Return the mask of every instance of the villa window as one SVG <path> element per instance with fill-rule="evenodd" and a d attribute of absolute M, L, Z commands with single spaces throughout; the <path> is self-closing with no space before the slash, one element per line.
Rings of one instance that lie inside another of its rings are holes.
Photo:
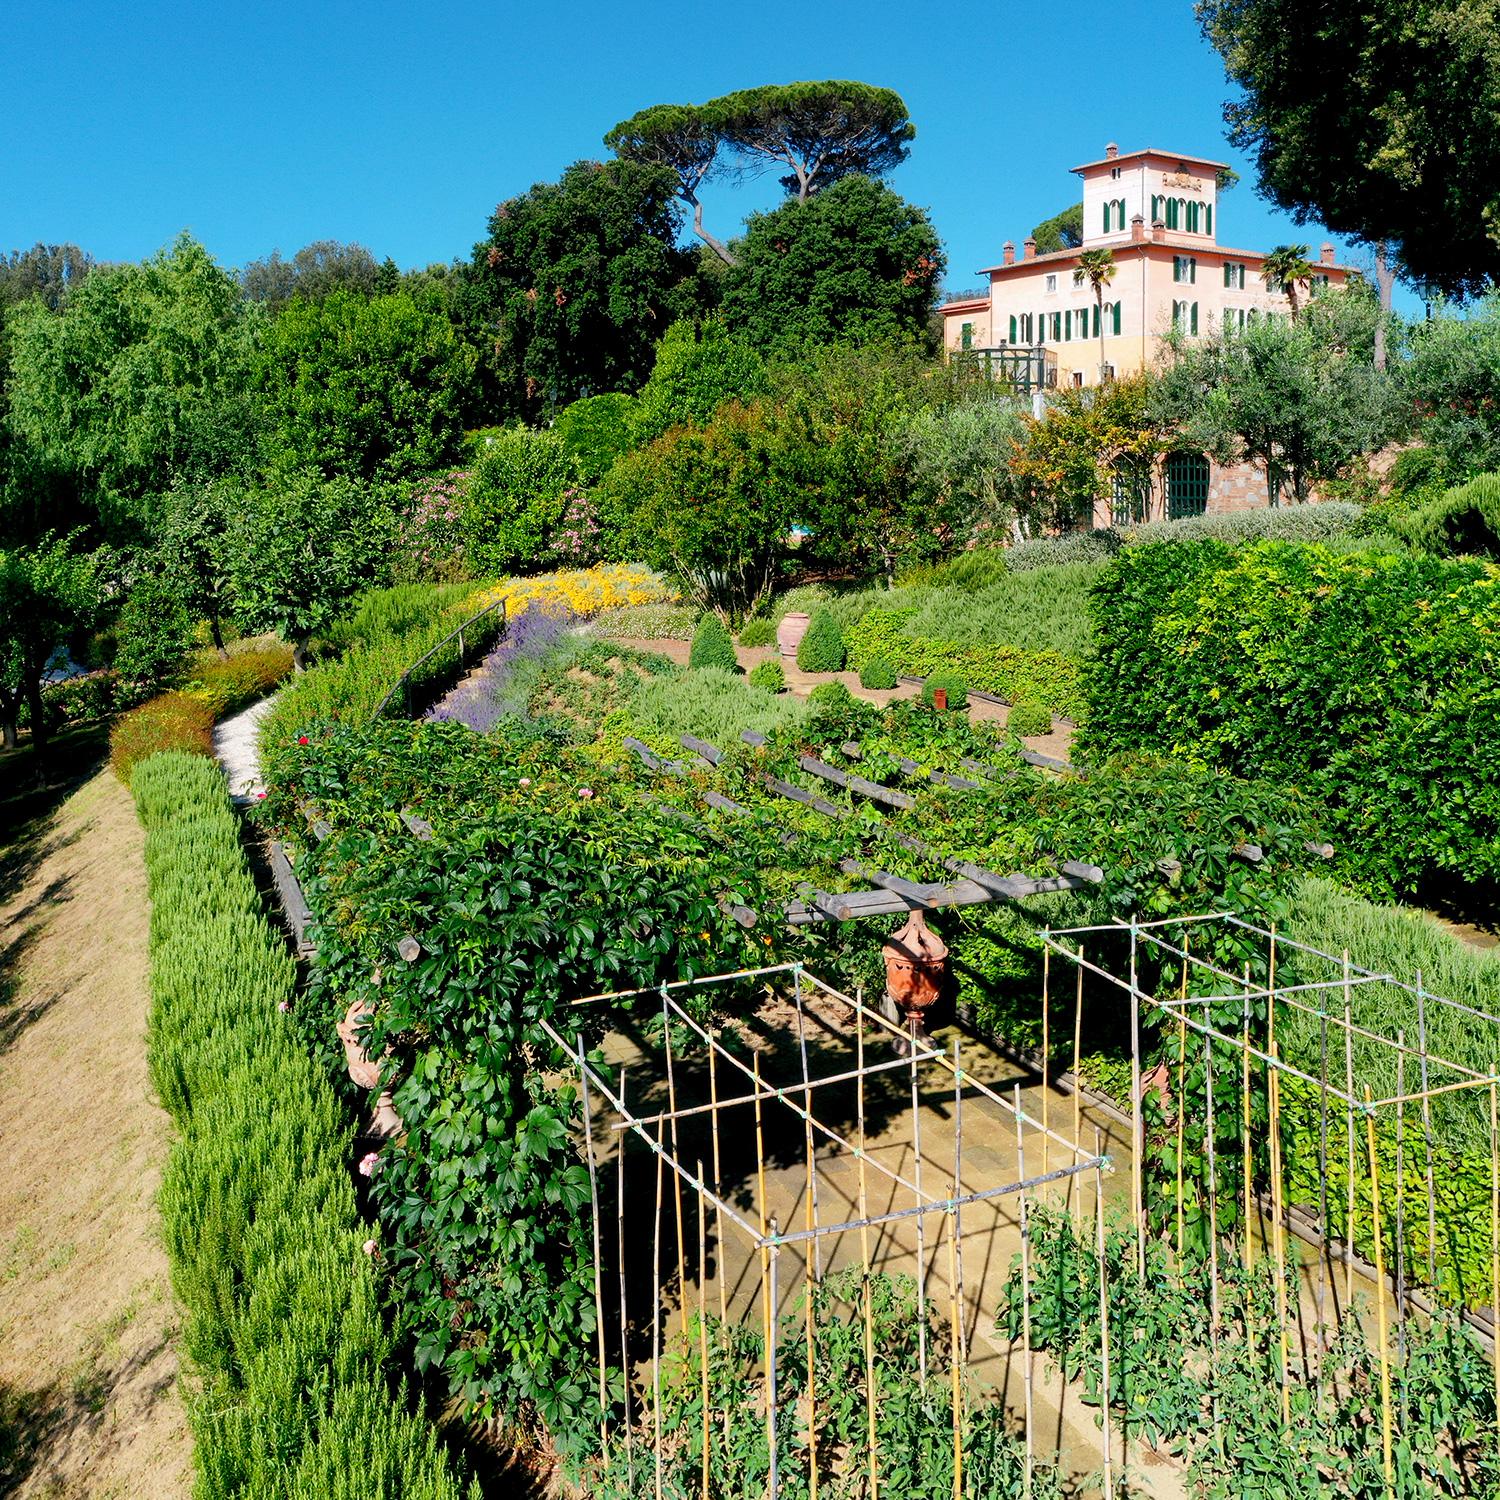
<path fill-rule="evenodd" d="M 1226 289 L 1237 290 L 1245 290 L 1245 267 L 1243 263 L 1233 262 L 1225 262 L 1223 269 L 1223 284 Z"/>
<path fill-rule="evenodd" d="M 1213 208 L 1212 204 L 1205 204 L 1203 209 L 1204 221 L 1203 234 L 1211 236 L 1213 232 Z"/>
<path fill-rule="evenodd" d="M 1112 484 L 1111 522 L 1115 527 L 1142 524 L 1148 519 L 1151 488 L 1151 476 L 1149 465 L 1122 460 L 1113 465 Z"/>
<path fill-rule="evenodd" d="M 1071 309 L 1064 311 L 1064 332 L 1063 336 L 1065 341 L 1071 341 L 1073 337 L 1073 314 Z"/>
<path fill-rule="evenodd" d="M 1122 168 L 1118 166 L 1110 168 L 1110 174 L 1111 180 L 1120 180 L 1122 173 Z"/>
<path fill-rule="evenodd" d="M 1205 513 L 1210 475 L 1208 460 L 1200 453 L 1178 452 L 1169 455 L 1166 468 L 1167 519 L 1176 520 Z"/>
<path fill-rule="evenodd" d="M 1055 293 L 1057 290 L 1057 277 L 1056 273 L 1047 273 L 1045 280 L 1045 290 L 1049 293 Z"/>
<path fill-rule="evenodd" d="M 1185 216 L 1186 220 L 1186 230 L 1191 233 L 1198 233 L 1201 210 L 1201 205 L 1193 200 L 1186 204 Z"/>
<path fill-rule="evenodd" d="M 1174 256 L 1173 263 L 1173 282 L 1196 284 L 1196 258 L 1189 256 Z"/>
<path fill-rule="evenodd" d="M 1174 330 L 1185 333 L 1195 337 L 1199 331 L 1198 306 L 1197 302 L 1174 301 L 1172 305 L 1172 326 Z"/>
<path fill-rule="evenodd" d="M 1061 312 L 1052 312 L 1051 317 L 1051 341 L 1055 343 L 1061 342 L 1063 337 Z"/>

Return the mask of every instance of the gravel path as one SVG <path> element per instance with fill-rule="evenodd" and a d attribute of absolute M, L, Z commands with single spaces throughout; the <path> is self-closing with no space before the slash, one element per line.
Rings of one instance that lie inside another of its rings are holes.
<path fill-rule="evenodd" d="M 265 790 L 260 772 L 259 735 L 262 722 L 270 712 L 277 695 L 273 693 L 240 713 L 219 722 L 213 730 L 214 752 L 224 769 L 232 798 L 238 803 L 245 804 L 258 800 Z"/>

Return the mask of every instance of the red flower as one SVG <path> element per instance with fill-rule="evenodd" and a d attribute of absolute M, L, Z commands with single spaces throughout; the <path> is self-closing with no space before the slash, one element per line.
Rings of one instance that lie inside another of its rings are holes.
<path fill-rule="evenodd" d="M 308 745 L 310 742 L 308 736 L 304 735 L 298 737 L 298 745 Z"/>

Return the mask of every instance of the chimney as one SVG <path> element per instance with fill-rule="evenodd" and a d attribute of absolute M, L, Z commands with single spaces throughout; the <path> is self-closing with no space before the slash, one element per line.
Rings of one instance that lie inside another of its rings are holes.
<path fill-rule="evenodd" d="M 1033 236 L 1029 236 L 1023 241 L 1022 254 L 1022 260 L 1033 259 L 1036 255 L 1036 242 Z"/>
<path fill-rule="evenodd" d="M 1014 243 L 1010 241 L 1006 241 L 1002 248 L 1002 264 L 1009 267 L 1015 263 L 1015 250 Z"/>
<path fill-rule="evenodd" d="M 1145 222 L 1142 215 L 1138 214 L 1131 219 L 1131 236 L 1132 242 L 1143 242 L 1145 238 Z"/>
<path fill-rule="evenodd" d="M 1160 219 L 1157 219 L 1152 221 L 1151 230 L 1151 236 L 1152 240 L 1158 242 L 1163 241 L 1165 237 L 1166 227 L 1164 221 Z"/>
<path fill-rule="evenodd" d="M 1111 142 L 1106 145 L 1105 152 L 1105 156 L 1107 160 L 1113 160 L 1117 158 L 1119 149 L 1116 142 Z"/>
<path fill-rule="evenodd" d="M 1332 266 L 1335 262 L 1335 255 L 1334 246 L 1329 242 L 1324 242 L 1320 248 L 1320 264 L 1327 266 Z"/>

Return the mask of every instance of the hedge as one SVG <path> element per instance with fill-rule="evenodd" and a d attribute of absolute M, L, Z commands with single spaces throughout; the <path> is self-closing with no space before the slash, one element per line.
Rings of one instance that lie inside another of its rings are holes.
<path fill-rule="evenodd" d="M 892 663 L 899 674 L 924 678 L 945 670 L 960 676 L 971 690 L 983 691 L 1013 703 L 1021 699 L 1034 700 L 1073 720 L 1081 720 L 1086 712 L 1078 663 L 1055 651 L 1028 651 L 1006 645 L 963 645 L 951 642 L 914 638 L 905 634 L 904 627 L 915 611 L 909 610 L 871 611 L 844 631 L 850 668 L 859 671 L 872 661 L 883 659 Z"/>
<path fill-rule="evenodd" d="M 404 1391 L 387 1377 L 393 1349 L 381 1318 L 376 1278 L 350 1181 L 351 1131 L 335 1095 L 280 1014 L 295 994 L 294 965 L 264 916 L 241 850 L 239 828 L 218 766 L 195 756 L 166 752 L 141 763 L 131 781 L 146 839 L 151 911 L 151 998 L 148 1051 L 154 1085 L 178 1128 L 158 1195 L 174 1287 L 183 1307 L 189 1420 L 194 1434 L 198 1500 L 232 1497 L 297 1500 L 316 1495 L 457 1500 L 464 1492 L 428 1424 L 405 1409 Z"/>
<path fill-rule="evenodd" d="M 1324 835 L 1339 847 L 1343 868 L 1368 890 L 1384 895 L 1413 893 L 1439 871 L 1469 882 L 1500 877 L 1500 571 L 1491 566 L 1386 552 L 1342 553 L 1320 545 L 1261 541 L 1237 549 L 1206 541 L 1127 549 L 1102 573 L 1093 593 L 1095 655 L 1084 670 L 1090 721 L 1082 749 L 1094 755 L 1155 746 L 1241 774 L 1273 777 L 1314 791 L 1327 807 Z"/>

